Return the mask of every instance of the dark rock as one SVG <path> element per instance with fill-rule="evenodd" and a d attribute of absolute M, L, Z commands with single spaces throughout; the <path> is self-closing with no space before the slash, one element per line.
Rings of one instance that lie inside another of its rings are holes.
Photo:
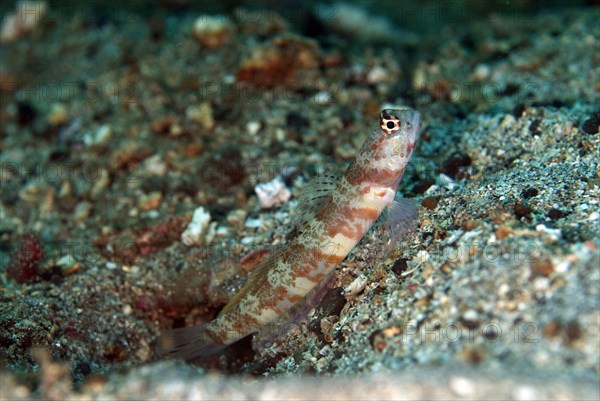
<path fill-rule="evenodd" d="M 522 196 L 525 198 L 529 198 L 537 196 L 539 193 L 539 192 L 537 188 L 529 187 L 522 192 Z"/>
<path fill-rule="evenodd" d="M 33 123 L 37 115 L 36 110 L 32 106 L 27 103 L 23 102 L 17 102 L 17 120 L 20 126 L 27 126 Z"/>
<path fill-rule="evenodd" d="M 452 178 L 456 178 L 461 168 L 470 166 L 472 164 L 472 160 L 469 155 L 460 153 L 454 153 L 446 160 L 441 171 Z"/>
<path fill-rule="evenodd" d="M 600 110 L 595 113 L 582 124 L 581 128 L 585 133 L 590 134 L 590 135 L 599 133 L 600 129 Z"/>

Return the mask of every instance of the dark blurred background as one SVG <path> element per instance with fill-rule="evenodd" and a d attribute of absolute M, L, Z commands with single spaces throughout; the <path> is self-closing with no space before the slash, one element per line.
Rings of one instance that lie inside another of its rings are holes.
<path fill-rule="evenodd" d="M 115 0 L 47 0 L 51 10 L 63 13 L 82 13 L 100 22 L 104 20 L 113 20 L 115 16 L 126 18 L 128 12 L 143 16 L 159 17 L 165 15 L 193 13 L 218 14 L 231 14 L 238 6 L 251 10 L 268 10 L 278 13 L 291 23 L 296 31 L 309 35 L 317 31 L 315 13 L 318 7 L 322 7 L 322 12 L 335 12 L 336 7 L 343 5 L 352 5 L 362 7 L 371 14 L 386 16 L 404 29 L 414 32 L 426 33 L 436 29 L 440 23 L 459 23 L 477 18 L 483 18 L 497 13 L 518 15 L 523 18 L 541 11 L 564 8 L 600 5 L 600 0 L 455 0 L 379 0 L 331 1 L 292 0 L 286 1 L 262 0 L 130 0 L 125 1 Z M 1 1 L 0 6 L 1 16 L 15 9 L 15 1 Z"/>

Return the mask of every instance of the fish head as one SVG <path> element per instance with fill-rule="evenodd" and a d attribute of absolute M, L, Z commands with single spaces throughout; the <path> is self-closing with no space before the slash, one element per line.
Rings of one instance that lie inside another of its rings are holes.
<path fill-rule="evenodd" d="M 379 123 L 381 140 L 379 152 L 382 158 L 390 159 L 392 163 L 396 162 L 400 163 L 404 161 L 408 161 L 416 145 L 421 125 L 421 117 L 419 112 L 409 108 L 401 108 L 397 109 L 385 109 L 381 111 Z"/>
<path fill-rule="evenodd" d="M 404 172 L 416 145 L 421 125 L 421 115 L 417 111 L 407 108 L 387 109 L 382 110 L 380 114 L 379 125 L 367 138 L 357 156 L 355 163 L 352 167 L 353 173 L 353 181 L 393 188 L 397 186 Z"/>

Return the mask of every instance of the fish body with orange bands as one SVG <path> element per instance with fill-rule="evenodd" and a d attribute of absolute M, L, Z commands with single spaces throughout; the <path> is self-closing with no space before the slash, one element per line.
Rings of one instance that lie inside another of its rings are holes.
<path fill-rule="evenodd" d="M 216 354 L 229 345 L 273 322 L 304 298 L 324 280 L 331 276 L 338 264 L 343 261 L 378 219 L 386 219 L 382 223 L 396 229 L 395 239 L 403 239 L 414 225 L 418 216 L 414 202 L 396 198 L 397 189 L 417 141 L 422 118 L 418 112 L 409 108 L 385 109 L 380 113 L 378 126 L 368 137 L 342 177 L 334 181 L 327 174 L 316 178 L 303 192 L 299 204 L 308 203 L 310 212 L 304 213 L 294 237 L 283 248 L 267 257 L 254 269 L 245 285 L 212 321 L 196 326 L 174 329 L 163 333 L 159 341 L 161 354 L 188 360 Z"/>

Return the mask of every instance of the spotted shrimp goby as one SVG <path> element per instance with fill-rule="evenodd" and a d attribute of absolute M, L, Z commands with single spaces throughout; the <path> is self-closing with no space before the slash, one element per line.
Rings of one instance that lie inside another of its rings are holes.
<path fill-rule="evenodd" d="M 421 118 L 418 112 L 409 108 L 385 109 L 380 113 L 379 125 L 368 137 L 342 177 L 334 183 L 330 176 L 322 175 L 307 185 L 297 204 L 305 208 L 301 213 L 294 237 L 284 246 L 264 259 L 254 270 L 244 286 L 222 310 L 214 320 L 201 325 L 167 331 L 159 338 L 159 347 L 162 354 L 189 360 L 218 353 L 229 345 L 268 325 L 287 312 L 332 275 L 337 265 L 341 263 L 379 218 L 381 227 L 390 227 L 387 231 L 391 241 L 404 239 L 406 234 L 418 219 L 415 204 L 396 197 L 397 188 L 416 144 L 420 128 Z"/>

